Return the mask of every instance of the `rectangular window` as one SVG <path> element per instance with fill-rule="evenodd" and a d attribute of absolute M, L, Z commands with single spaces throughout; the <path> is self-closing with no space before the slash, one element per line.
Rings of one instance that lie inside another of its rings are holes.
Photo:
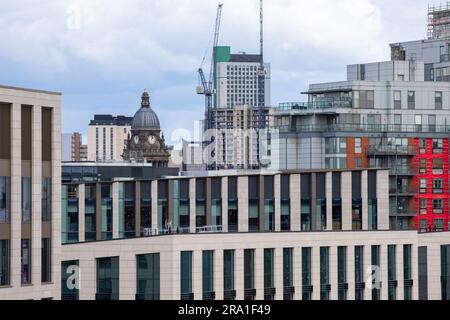
<path fill-rule="evenodd" d="M 42 240 L 41 255 L 41 282 L 44 283 L 48 283 L 52 281 L 52 256 L 51 239 L 47 238 L 43 238 Z"/>
<path fill-rule="evenodd" d="M 428 300 L 428 272 L 427 251 L 427 247 L 425 246 L 423 247 L 419 247 L 418 250 L 418 259 L 419 287 L 419 300 Z"/>
<path fill-rule="evenodd" d="M 0 240 L 0 286 L 8 286 L 10 283 L 10 255 L 9 240 Z"/>
<path fill-rule="evenodd" d="M 425 158 L 419 160 L 419 173 L 422 174 L 426 174 L 427 172 L 427 159 L 423 159 Z"/>
<path fill-rule="evenodd" d="M 30 284 L 31 282 L 31 254 L 30 249 L 31 251 L 31 243 L 30 239 L 22 239 L 21 242 L 21 284 Z"/>
<path fill-rule="evenodd" d="M 224 275 L 224 300 L 234 300 L 236 296 L 235 285 L 234 287 L 235 279 L 234 275 L 235 273 L 235 251 L 233 250 L 224 250 L 224 271 L 223 269 Z"/>
<path fill-rule="evenodd" d="M 355 246 L 355 262 L 354 260 L 355 266 L 355 300 L 364 300 L 364 289 L 365 285 L 364 280 L 364 247 L 362 246 Z"/>
<path fill-rule="evenodd" d="M 338 300 L 347 300 L 347 293 L 348 289 L 347 278 L 347 247 L 340 246 L 339 248 L 338 246 L 338 271 L 337 269 L 338 275 Z"/>
<path fill-rule="evenodd" d="M 440 91 L 436 91 L 435 94 L 435 109 L 438 110 L 442 110 L 443 106 L 443 93 Z"/>
<path fill-rule="evenodd" d="M 429 115 L 428 118 L 428 130 L 431 132 L 435 132 L 436 130 L 436 115 Z"/>
<path fill-rule="evenodd" d="M 436 214 L 443 214 L 443 208 L 444 202 L 443 204 L 443 199 L 433 199 L 433 213 Z"/>
<path fill-rule="evenodd" d="M 394 109 L 401 109 L 402 105 L 401 96 L 401 91 L 394 91 Z"/>
<path fill-rule="evenodd" d="M 72 261 L 61 261 L 61 300 L 79 300 L 79 278 L 73 276 L 78 272 L 79 268 L 79 260 L 74 260 Z"/>
<path fill-rule="evenodd" d="M 330 284 L 329 263 L 329 248 L 327 247 L 321 247 L 320 250 L 320 281 L 321 285 L 320 292 L 320 300 L 329 300 L 330 296 L 331 287 Z"/>
<path fill-rule="evenodd" d="M 85 241 L 96 241 L 96 185 L 94 184 L 91 185 L 87 184 L 85 186 L 85 200 L 84 198 L 85 204 Z"/>
<path fill-rule="evenodd" d="M 215 300 L 214 283 L 214 251 L 207 250 L 202 253 L 203 257 L 202 258 L 203 265 L 202 263 L 202 273 L 203 281 L 202 279 L 203 295 L 203 300 Z"/>
<path fill-rule="evenodd" d="M 408 109 L 415 109 L 415 91 L 408 91 Z"/>
<path fill-rule="evenodd" d="M 362 152 L 362 139 L 360 138 L 355 138 L 355 151 L 354 149 L 355 154 L 361 154 Z"/>
<path fill-rule="evenodd" d="M 260 180 L 258 176 L 252 176 L 248 178 L 248 191 L 249 199 L 248 208 L 249 222 L 248 220 L 249 226 L 249 232 L 259 232 L 259 186 Z"/>
<path fill-rule="evenodd" d="M 192 251 L 181 251 L 180 268 L 180 278 L 181 300 L 193 300 L 194 298 L 192 290 Z"/>
<path fill-rule="evenodd" d="M 311 231 L 311 216 L 312 212 L 311 205 L 311 174 L 302 174 L 301 177 L 301 231 Z"/>
<path fill-rule="evenodd" d="M 443 179 L 433 179 L 433 193 L 436 194 L 442 194 L 443 192 Z"/>
<path fill-rule="evenodd" d="M 433 139 L 432 144 L 433 142 L 433 154 L 442 154 L 443 152 L 443 139 Z"/>
<path fill-rule="evenodd" d="M 293 276 L 293 248 L 284 248 L 283 251 L 283 296 L 284 300 L 293 300 L 294 296 Z"/>
<path fill-rule="evenodd" d="M 41 218 L 42 222 L 47 222 L 51 221 L 51 213 L 52 205 L 51 207 L 52 195 L 52 191 L 51 187 L 52 179 L 50 178 L 42 178 L 41 201 Z M 0 215 L 1 217 L 1 212 Z"/>
<path fill-rule="evenodd" d="M 96 300 L 119 300 L 119 257 L 109 257 L 105 258 L 97 258 L 97 289 Z"/>
<path fill-rule="evenodd" d="M 404 245 L 403 250 L 403 262 L 404 284 L 404 300 L 411 300 L 412 298 L 412 263 L 411 259 L 412 247 L 411 245 Z"/>
<path fill-rule="evenodd" d="M 269 300 L 274 300 L 275 296 L 275 292 L 274 287 L 275 289 L 274 276 L 275 278 L 274 271 L 274 249 L 264 249 L 264 300 L 271 301 Z"/>
<path fill-rule="evenodd" d="M 302 248 L 302 300 L 311 300 L 312 298 L 312 293 L 313 289 L 312 284 L 312 274 L 311 265 L 312 263 L 311 258 L 312 248 Z"/>
<path fill-rule="evenodd" d="M 102 221 L 101 230 L 101 240 L 112 240 L 112 227 L 113 223 L 112 222 L 113 218 L 112 211 L 112 205 L 111 184 L 101 184 L 101 204 L 102 216 L 101 223 Z"/>
<path fill-rule="evenodd" d="M 371 254 L 372 274 L 373 278 L 372 283 L 372 300 L 380 300 L 381 296 L 380 293 L 381 283 L 380 278 L 379 278 L 377 273 L 380 267 L 380 246 L 371 246 Z"/>
<path fill-rule="evenodd" d="M 290 179 L 289 175 L 282 175 L 281 178 L 281 216 L 280 220 L 281 224 L 281 231 L 290 231 L 291 229 L 291 225 L 290 202 Z"/>
<path fill-rule="evenodd" d="M 22 223 L 29 223 L 31 220 L 31 178 L 29 177 L 22 177 Z"/>
<path fill-rule="evenodd" d="M 361 178 L 361 172 L 352 172 L 352 231 L 362 230 L 362 207 L 361 186 L 362 181 Z"/>
<path fill-rule="evenodd" d="M 332 210 L 333 230 L 336 231 L 342 230 L 342 209 L 341 186 L 341 174 L 336 172 L 333 172 L 332 177 L 332 194 L 333 198 L 332 203 Z"/>
<path fill-rule="evenodd" d="M 396 267 L 397 269 L 396 258 L 396 246 L 394 245 L 388 245 L 388 299 L 391 300 L 396 300 L 397 294 L 397 272 Z"/>
<path fill-rule="evenodd" d="M 204 179 L 196 179 L 196 228 L 201 228 L 206 226 L 206 180 Z"/>
<path fill-rule="evenodd" d="M 160 253 L 152 253 L 154 254 L 137 255 L 137 289 L 136 300 L 160 300 Z"/>
<path fill-rule="evenodd" d="M 255 281 L 254 273 L 255 269 L 255 249 L 245 249 L 244 252 L 244 300 L 254 300 L 256 296 Z"/>
<path fill-rule="evenodd" d="M 9 223 L 10 211 L 10 178 L 8 177 L 0 177 L 0 224 L 5 223 Z"/>
<path fill-rule="evenodd" d="M 419 182 L 420 192 L 422 194 L 426 194 L 427 192 L 427 180 L 426 178 L 422 178 L 422 180 L 421 178 Z"/>

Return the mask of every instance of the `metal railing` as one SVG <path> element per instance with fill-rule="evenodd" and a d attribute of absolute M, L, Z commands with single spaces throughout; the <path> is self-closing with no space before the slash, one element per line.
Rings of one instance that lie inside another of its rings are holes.
<path fill-rule="evenodd" d="M 369 132 L 373 133 L 384 132 L 407 133 L 443 133 L 447 134 L 450 133 L 450 126 L 436 126 L 414 125 L 378 125 L 356 124 L 333 124 L 331 125 L 298 125 L 276 126 L 272 127 L 272 132 L 278 131 L 281 133 L 322 133 L 345 132 Z"/>
<path fill-rule="evenodd" d="M 148 228 L 144 228 L 142 233 L 144 237 L 149 237 L 161 235 L 183 234 L 187 234 L 191 233 L 189 227 L 185 227 L 181 228 L 166 229 Z M 219 225 L 211 225 L 209 226 L 197 227 L 195 232 L 198 233 L 218 233 L 223 231 L 223 226 Z"/>
<path fill-rule="evenodd" d="M 412 155 L 416 154 L 416 148 L 414 147 L 408 146 L 378 145 L 376 146 L 368 146 L 366 152 L 368 154 L 381 154 L 406 155 L 410 154 Z"/>
<path fill-rule="evenodd" d="M 279 110 L 320 110 L 324 109 L 343 108 L 352 108 L 353 104 L 351 99 L 345 99 L 339 100 L 331 99 L 329 100 L 320 100 L 312 102 L 294 102 L 280 103 L 278 109 Z"/>

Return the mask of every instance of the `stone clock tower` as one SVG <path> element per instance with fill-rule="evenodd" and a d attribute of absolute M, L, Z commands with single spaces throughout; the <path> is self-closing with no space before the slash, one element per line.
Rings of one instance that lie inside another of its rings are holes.
<path fill-rule="evenodd" d="M 125 150 L 123 156 L 124 160 L 127 161 L 142 163 L 150 163 L 157 168 L 164 168 L 168 167 L 170 155 L 167 147 L 165 144 L 164 136 L 161 132 L 159 120 L 156 114 L 152 109 L 150 105 L 150 98 L 148 92 L 145 90 L 142 96 L 141 108 L 138 110 L 133 119 L 131 130 L 131 135 L 129 135 Z"/>

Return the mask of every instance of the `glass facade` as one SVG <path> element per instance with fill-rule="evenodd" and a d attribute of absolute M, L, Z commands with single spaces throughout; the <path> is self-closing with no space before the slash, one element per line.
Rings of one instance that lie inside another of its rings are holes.
<path fill-rule="evenodd" d="M 419 247 L 418 250 L 418 261 L 419 289 L 419 300 L 428 300 L 428 260 L 427 262 L 428 252 L 427 247 Z"/>
<path fill-rule="evenodd" d="M 43 238 L 42 240 L 41 253 L 41 282 L 44 283 L 48 283 L 52 281 L 52 256 L 51 239 L 47 238 Z"/>
<path fill-rule="evenodd" d="M 244 252 L 244 300 L 254 300 L 256 296 L 255 283 L 255 249 L 245 249 Z"/>
<path fill-rule="evenodd" d="M 135 184 L 130 182 L 124 183 L 119 183 L 118 187 L 119 189 L 119 238 L 134 238 L 136 234 L 135 225 Z"/>
<path fill-rule="evenodd" d="M 61 300 L 79 300 L 79 278 L 77 278 L 76 273 L 78 272 L 79 264 L 79 260 L 75 260 L 71 261 L 61 261 Z"/>
<path fill-rule="evenodd" d="M 158 218 L 158 228 L 159 232 L 163 233 L 167 229 L 168 223 L 168 181 L 164 180 L 160 180 L 159 182 L 158 180 L 158 206 L 157 210 Z"/>
<path fill-rule="evenodd" d="M 412 246 L 410 245 L 404 245 L 403 250 L 403 258 L 404 290 L 404 300 L 411 300 L 412 298 L 412 260 L 411 262 L 412 256 Z"/>
<path fill-rule="evenodd" d="M 352 172 L 352 230 L 357 231 L 362 229 L 362 208 L 361 185 L 361 172 Z"/>
<path fill-rule="evenodd" d="M 237 178 L 235 177 L 228 177 L 228 228 L 229 232 L 237 232 L 238 230 L 238 212 L 237 189 Z"/>
<path fill-rule="evenodd" d="M 190 226 L 190 220 L 189 216 L 190 212 L 189 186 L 189 180 L 184 179 L 179 181 L 179 185 L 176 187 L 179 187 L 179 227 L 185 230 L 189 230 Z M 174 184 L 174 190 L 175 188 L 175 182 Z"/>
<path fill-rule="evenodd" d="M 140 216 L 140 224 L 141 222 L 140 231 L 142 237 L 146 234 L 144 231 L 145 230 L 151 229 L 151 182 L 141 182 L 140 185 L 140 197 L 141 195 L 140 204 L 140 211 L 141 209 Z"/>
<path fill-rule="evenodd" d="M 325 184 L 326 178 L 325 174 L 320 173 L 316 175 L 316 230 L 320 231 L 322 230 L 326 230 L 327 226 L 327 221 L 326 198 L 326 188 Z"/>
<path fill-rule="evenodd" d="M 274 277 L 275 277 L 274 270 L 275 266 L 274 265 L 274 249 L 264 249 L 264 300 L 274 300 L 275 296 L 275 292 L 274 290 L 275 286 L 275 282 Z"/>
<path fill-rule="evenodd" d="M 10 204 L 11 206 L 10 199 L 10 178 L 8 177 L 0 177 L 0 223 L 9 223 L 10 215 Z"/>
<path fill-rule="evenodd" d="M 101 225 L 101 240 L 112 240 L 112 227 L 113 223 L 112 210 L 112 199 L 111 184 L 101 184 L 101 208 L 102 212 Z"/>
<path fill-rule="evenodd" d="M 97 213 L 96 206 L 96 200 L 97 196 L 96 189 L 96 184 L 86 184 L 85 187 L 85 241 L 96 241 L 96 211 Z"/>
<path fill-rule="evenodd" d="M 283 296 L 284 300 L 293 300 L 294 296 L 293 275 L 293 248 L 284 248 L 283 251 Z"/>
<path fill-rule="evenodd" d="M 101 258 L 97 259 L 97 289 L 96 300 L 119 300 L 119 257 L 108 257 L 106 258 Z"/>
<path fill-rule="evenodd" d="M 275 211 L 274 188 L 274 176 L 264 176 L 264 232 L 271 232 L 275 231 Z"/>
<path fill-rule="evenodd" d="M 380 260 L 380 246 L 375 245 L 371 247 L 371 253 L 372 275 L 372 300 L 380 300 L 381 296 L 380 287 L 381 289 L 381 285 Z"/>
<path fill-rule="evenodd" d="M 22 223 L 29 223 L 31 220 L 31 178 L 29 177 L 22 177 Z"/>
<path fill-rule="evenodd" d="M 181 251 L 180 268 L 180 278 L 181 300 L 193 300 L 192 285 L 192 251 Z"/>
<path fill-rule="evenodd" d="M 290 195 L 290 177 L 287 175 L 282 175 L 281 178 L 281 215 L 280 219 L 281 227 L 281 231 L 290 231 L 291 229 L 291 212 L 290 208 L 291 204 Z"/>
<path fill-rule="evenodd" d="M 311 268 L 312 262 L 312 248 L 302 248 L 302 300 L 311 300 L 312 298 L 312 293 L 313 289 L 312 284 L 312 272 Z"/>
<path fill-rule="evenodd" d="M 320 299 L 323 300 L 329 300 L 330 298 L 330 291 L 331 289 L 330 284 L 329 263 L 329 247 L 321 247 L 320 250 L 320 282 L 321 286 L 320 293 Z"/>
<path fill-rule="evenodd" d="M 364 247 L 362 246 L 355 246 L 355 262 L 354 260 L 355 266 L 355 300 L 364 300 Z"/>
<path fill-rule="evenodd" d="M 160 254 L 158 253 L 151 254 L 137 255 L 137 291 L 136 300 L 160 300 Z"/>
<path fill-rule="evenodd" d="M 397 269 L 396 258 L 396 246 L 394 245 L 389 245 L 388 248 L 388 300 L 396 300 L 397 296 L 397 272 L 396 267 Z"/>
<path fill-rule="evenodd" d="M 9 240 L 0 240 L 0 286 L 6 286 L 10 284 L 10 272 L 9 268 L 10 264 L 10 255 Z"/>
<path fill-rule="evenodd" d="M 208 251 L 203 251 L 202 256 L 202 276 L 203 300 L 215 300 L 214 283 L 214 251 L 210 250 L 206 250 Z"/>
<path fill-rule="evenodd" d="M 310 231 L 311 229 L 311 174 L 302 174 L 301 177 L 301 231 Z"/>
<path fill-rule="evenodd" d="M 338 275 L 338 300 L 347 300 L 348 285 L 347 282 L 347 247 L 341 246 L 339 247 L 338 248 L 338 271 L 337 269 Z"/>
<path fill-rule="evenodd" d="M 200 228 L 205 226 L 207 225 L 206 216 L 206 179 L 196 179 L 196 228 Z"/>
<path fill-rule="evenodd" d="M 378 228 L 378 223 L 377 200 L 377 172 L 372 170 L 373 171 L 368 171 L 368 229 L 371 230 L 377 230 Z"/>
<path fill-rule="evenodd" d="M 79 238 L 78 231 L 79 233 L 79 221 L 78 216 L 79 212 L 78 197 L 78 186 L 74 185 L 63 185 L 62 188 L 62 238 L 62 243 L 71 243 L 78 242 Z"/>
<path fill-rule="evenodd" d="M 260 181 L 258 176 L 250 176 L 248 179 L 248 217 L 249 231 L 252 232 L 257 232 L 260 230 L 259 221 L 259 192 L 260 188 L 259 185 Z"/>
<path fill-rule="evenodd" d="M 332 213 L 333 229 L 334 231 L 338 231 L 342 230 L 342 209 L 341 186 L 341 174 L 339 173 L 333 173 L 332 176 Z"/>
<path fill-rule="evenodd" d="M 21 242 L 21 284 L 30 284 L 31 282 L 31 251 L 30 253 L 31 247 L 31 241 L 28 239 L 22 239 Z"/>
<path fill-rule="evenodd" d="M 51 221 L 51 210 L 52 208 L 51 204 L 52 198 L 52 191 L 51 187 L 52 179 L 50 178 L 42 178 L 41 195 L 41 218 L 42 222 L 47 222 Z M 1 219 L 1 208 L 0 210 L 0 221 Z M 0 187 L 0 194 L 1 192 L 1 185 Z"/>
<path fill-rule="evenodd" d="M 224 250 L 223 254 L 224 260 L 224 270 L 223 268 L 224 276 L 224 300 L 234 300 L 236 295 L 235 290 L 235 285 L 234 287 L 235 279 L 234 275 L 235 273 L 235 250 Z"/>
<path fill-rule="evenodd" d="M 212 178 L 211 181 L 211 215 L 212 225 L 219 226 L 223 225 L 222 224 L 222 190 L 221 192 L 222 187 L 222 183 L 221 178 Z"/>

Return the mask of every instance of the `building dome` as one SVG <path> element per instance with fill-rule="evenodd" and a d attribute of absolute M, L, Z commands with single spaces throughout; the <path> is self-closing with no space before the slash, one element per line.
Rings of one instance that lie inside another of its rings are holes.
<path fill-rule="evenodd" d="M 133 119 L 131 130 L 160 130 L 160 123 L 158 117 L 155 112 L 151 108 L 149 95 L 147 91 L 145 90 L 142 96 L 141 108 L 138 110 Z"/>

